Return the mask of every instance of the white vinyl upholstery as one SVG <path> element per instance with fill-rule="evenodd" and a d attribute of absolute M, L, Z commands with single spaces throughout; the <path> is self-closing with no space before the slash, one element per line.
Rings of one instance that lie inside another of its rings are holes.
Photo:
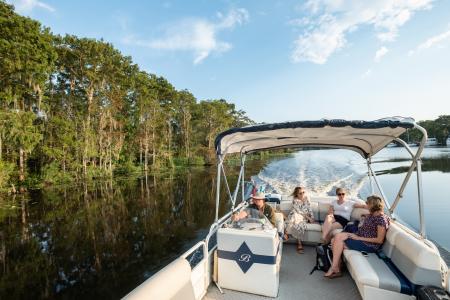
<path fill-rule="evenodd" d="M 260 231 L 249 231 L 230 228 L 220 228 L 217 233 L 218 259 L 218 283 L 221 287 L 250 293 L 272 297 L 276 297 L 278 293 L 279 281 L 279 274 L 281 261 L 282 245 L 275 229 Z"/>
<path fill-rule="evenodd" d="M 144 282 L 123 298 L 127 300 L 152 300 L 156 299 L 161 300 L 195 300 L 194 290 L 191 281 L 191 267 L 185 258 L 178 258 L 150 278 Z"/>
<path fill-rule="evenodd" d="M 392 261 L 405 276 L 412 282 L 417 285 L 426 285 L 441 286 L 441 275 L 440 271 L 441 267 L 441 259 L 438 250 L 427 246 L 424 242 L 404 232 L 399 232 L 395 239 L 395 246 L 390 257 Z"/>
<path fill-rule="evenodd" d="M 314 219 L 317 221 L 323 222 L 325 217 L 328 213 L 331 201 L 335 198 L 331 197 L 312 197 L 310 201 L 310 205 L 313 213 Z M 320 243 L 322 236 L 322 226 L 319 224 L 307 224 L 307 228 L 302 240 L 303 242 L 310 243 Z M 290 211 L 292 207 L 292 195 L 287 197 L 282 197 L 282 201 L 280 203 L 279 208 L 285 216 L 288 216 Z M 360 220 L 362 214 L 367 214 L 369 213 L 367 209 L 355 208 L 352 212 L 350 221 Z M 333 237 L 337 233 L 342 231 L 342 229 L 337 229 L 332 232 Z M 363 204 L 364 204 L 363 200 L 353 200 Z M 289 242 L 295 242 L 293 239 Z"/>
<path fill-rule="evenodd" d="M 394 222 L 391 222 L 390 228 L 388 229 L 385 242 L 382 249 L 386 257 L 386 261 L 380 258 L 374 253 L 370 253 L 367 257 L 363 256 L 360 252 L 352 250 L 344 250 L 344 257 L 349 271 L 356 283 L 363 299 L 381 299 L 386 297 L 390 299 L 409 299 L 411 295 L 406 295 L 408 290 L 407 286 L 422 285 L 442 286 L 441 275 L 440 255 L 437 250 L 429 246 L 423 241 L 412 235 L 407 232 Z M 397 275 L 393 272 L 399 272 Z"/>

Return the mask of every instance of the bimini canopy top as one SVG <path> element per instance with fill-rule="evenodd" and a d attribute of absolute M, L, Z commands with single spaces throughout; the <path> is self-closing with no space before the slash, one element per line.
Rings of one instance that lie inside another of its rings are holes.
<path fill-rule="evenodd" d="M 332 120 L 302 121 L 256 125 L 239 128 L 233 128 L 223 132 L 218 135 L 215 141 L 216 154 L 222 156 L 227 154 L 240 152 L 247 153 L 262 150 L 281 148 L 315 147 L 315 146 L 350 149 L 358 152 L 365 158 L 371 157 L 406 131 L 406 129 L 416 126 L 413 118 L 392 117 L 373 121 L 351 121 L 336 119 Z"/>

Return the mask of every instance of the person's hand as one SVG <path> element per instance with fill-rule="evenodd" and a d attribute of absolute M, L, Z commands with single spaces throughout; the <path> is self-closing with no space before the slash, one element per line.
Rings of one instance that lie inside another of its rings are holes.
<path fill-rule="evenodd" d="M 328 210 L 328 215 L 331 215 L 329 214 L 333 215 L 334 214 L 334 210 L 332 206 L 330 206 Z"/>
<path fill-rule="evenodd" d="M 359 238 L 359 236 L 353 233 L 349 233 L 348 236 L 349 239 L 358 240 Z"/>
<path fill-rule="evenodd" d="M 238 215 L 235 213 L 233 215 L 232 213 L 231 220 L 234 221 L 238 221 L 239 219 Z"/>

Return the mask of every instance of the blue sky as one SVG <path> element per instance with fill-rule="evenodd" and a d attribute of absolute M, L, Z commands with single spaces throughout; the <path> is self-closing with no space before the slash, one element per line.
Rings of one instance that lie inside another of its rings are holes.
<path fill-rule="evenodd" d="M 442 114 L 450 114 L 450 0 L 353 1 L 337 0 L 279 1 L 260 0 L 248 1 L 145 1 L 91 1 L 21 0 L 12 2 L 19 13 L 38 20 L 57 34 L 74 34 L 81 37 L 102 38 L 112 44 L 146 71 L 165 77 L 178 89 L 189 89 L 198 100 L 223 98 L 235 104 L 257 122 L 277 122 L 289 120 L 309 120 L 326 118 L 362 119 L 371 120 L 389 116 L 409 116 L 418 120 L 433 119 Z"/>

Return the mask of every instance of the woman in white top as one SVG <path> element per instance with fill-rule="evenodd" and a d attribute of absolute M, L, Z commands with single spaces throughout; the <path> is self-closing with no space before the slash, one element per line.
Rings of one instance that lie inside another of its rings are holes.
<path fill-rule="evenodd" d="M 328 243 L 330 240 L 330 233 L 335 229 L 343 229 L 350 219 L 353 208 L 367 208 L 366 204 L 360 204 L 350 200 L 345 200 L 345 190 L 342 188 L 336 188 L 336 194 L 339 198 L 332 202 L 327 215 L 325 218 L 322 228 L 322 238 L 325 243 Z"/>

